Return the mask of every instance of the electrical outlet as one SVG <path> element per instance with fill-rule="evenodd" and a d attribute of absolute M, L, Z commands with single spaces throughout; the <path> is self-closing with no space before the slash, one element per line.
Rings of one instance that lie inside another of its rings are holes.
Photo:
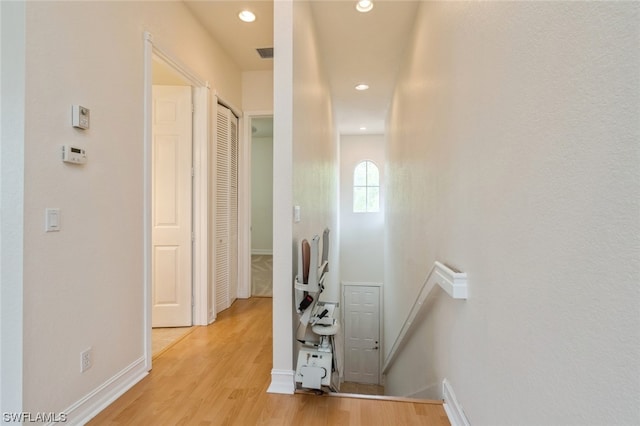
<path fill-rule="evenodd" d="M 92 350 L 93 349 L 89 348 L 82 352 L 81 353 L 81 367 L 80 371 L 81 373 L 86 371 L 87 370 L 92 367 Z"/>

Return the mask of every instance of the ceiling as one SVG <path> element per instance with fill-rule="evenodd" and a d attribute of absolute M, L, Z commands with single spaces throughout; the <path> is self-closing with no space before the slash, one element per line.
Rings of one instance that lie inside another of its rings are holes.
<path fill-rule="evenodd" d="M 356 0 L 325 1 L 311 1 L 312 11 L 316 24 L 319 46 L 330 85 L 338 129 L 341 134 L 367 134 L 384 132 L 384 124 L 394 85 L 396 74 L 413 27 L 413 21 L 418 5 L 417 1 L 374 1 L 374 9 L 367 13 L 357 12 L 355 8 Z M 273 69 L 273 59 L 260 59 L 255 48 L 273 47 L 273 1 L 226 1 L 185 1 L 186 5 L 236 62 L 243 71 Z M 256 22 L 244 23 L 236 17 L 244 7 L 256 13 Z M 371 88 L 361 92 L 353 88 L 360 83 L 367 83 Z"/>
<path fill-rule="evenodd" d="M 273 47 L 273 2 L 266 0 L 251 1 L 235 0 L 182 0 L 196 18 L 231 57 L 243 71 L 268 70 L 273 69 L 273 59 L 261 59 L 256 50 L 258 48 Z M 257 19 L 252 23 L 245 23 L 238 18 L 238 13 L 244 9 L 248 9 L 255 13 Z"/>

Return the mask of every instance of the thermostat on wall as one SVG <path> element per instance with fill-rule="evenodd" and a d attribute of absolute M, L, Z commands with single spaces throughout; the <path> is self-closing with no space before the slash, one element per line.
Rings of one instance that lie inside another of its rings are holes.
<path fill-rule="evenodd" d="M 76 164 L 82 164 L 86 163 L 87 159 L 86 151 L 81 148 L 67 144 L 62 147 L 62 159 L 64 162 Z"/>
<path fill-rule="evenodd" d="M 78 105 L 72 105 L 72 126 L 76 128 L 85 129 L 89 129 L 90 125 L 90 111 L 88 108 Z"/>

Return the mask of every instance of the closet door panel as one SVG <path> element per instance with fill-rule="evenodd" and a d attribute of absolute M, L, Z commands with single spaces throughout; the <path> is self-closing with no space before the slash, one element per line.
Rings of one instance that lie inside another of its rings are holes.
<path fill-rule="evenodd" d="M 237 206 L 238 190 L 238 120 L 228 108 L 218 104 L 217 118 L 216 147 L 215 199 L 214 214 L 214 279 L 215 309 L 216 313 L 227 309 L 237 297 L 238 257 L 238 210 Z"/>

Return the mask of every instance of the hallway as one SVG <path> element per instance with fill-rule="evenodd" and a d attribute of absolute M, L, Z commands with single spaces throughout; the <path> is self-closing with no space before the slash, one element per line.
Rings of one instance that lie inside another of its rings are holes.
<path fill-rule="evenodd" d="M 207 327 L 199 327 L 156 359 L 149 375 L 91 421 L 89 425 L 140 424 L 173 425 L 179 424 L 190 425 L 254 425 L 258 424 L 283 425 L 303 424 L 308 425 L 380 425 L 384 424 L 427 425 L 449 425 L 443 406 L 436 404 L 384 401 L 298 394 L 294 395 L 270 394 L 266 393 L 270 381 L 271 359 L 271 313 L 272 301 L 268 298 L 253 298 L 234 302 L 231 308 L 221 313 L 216 322 Z"/>

